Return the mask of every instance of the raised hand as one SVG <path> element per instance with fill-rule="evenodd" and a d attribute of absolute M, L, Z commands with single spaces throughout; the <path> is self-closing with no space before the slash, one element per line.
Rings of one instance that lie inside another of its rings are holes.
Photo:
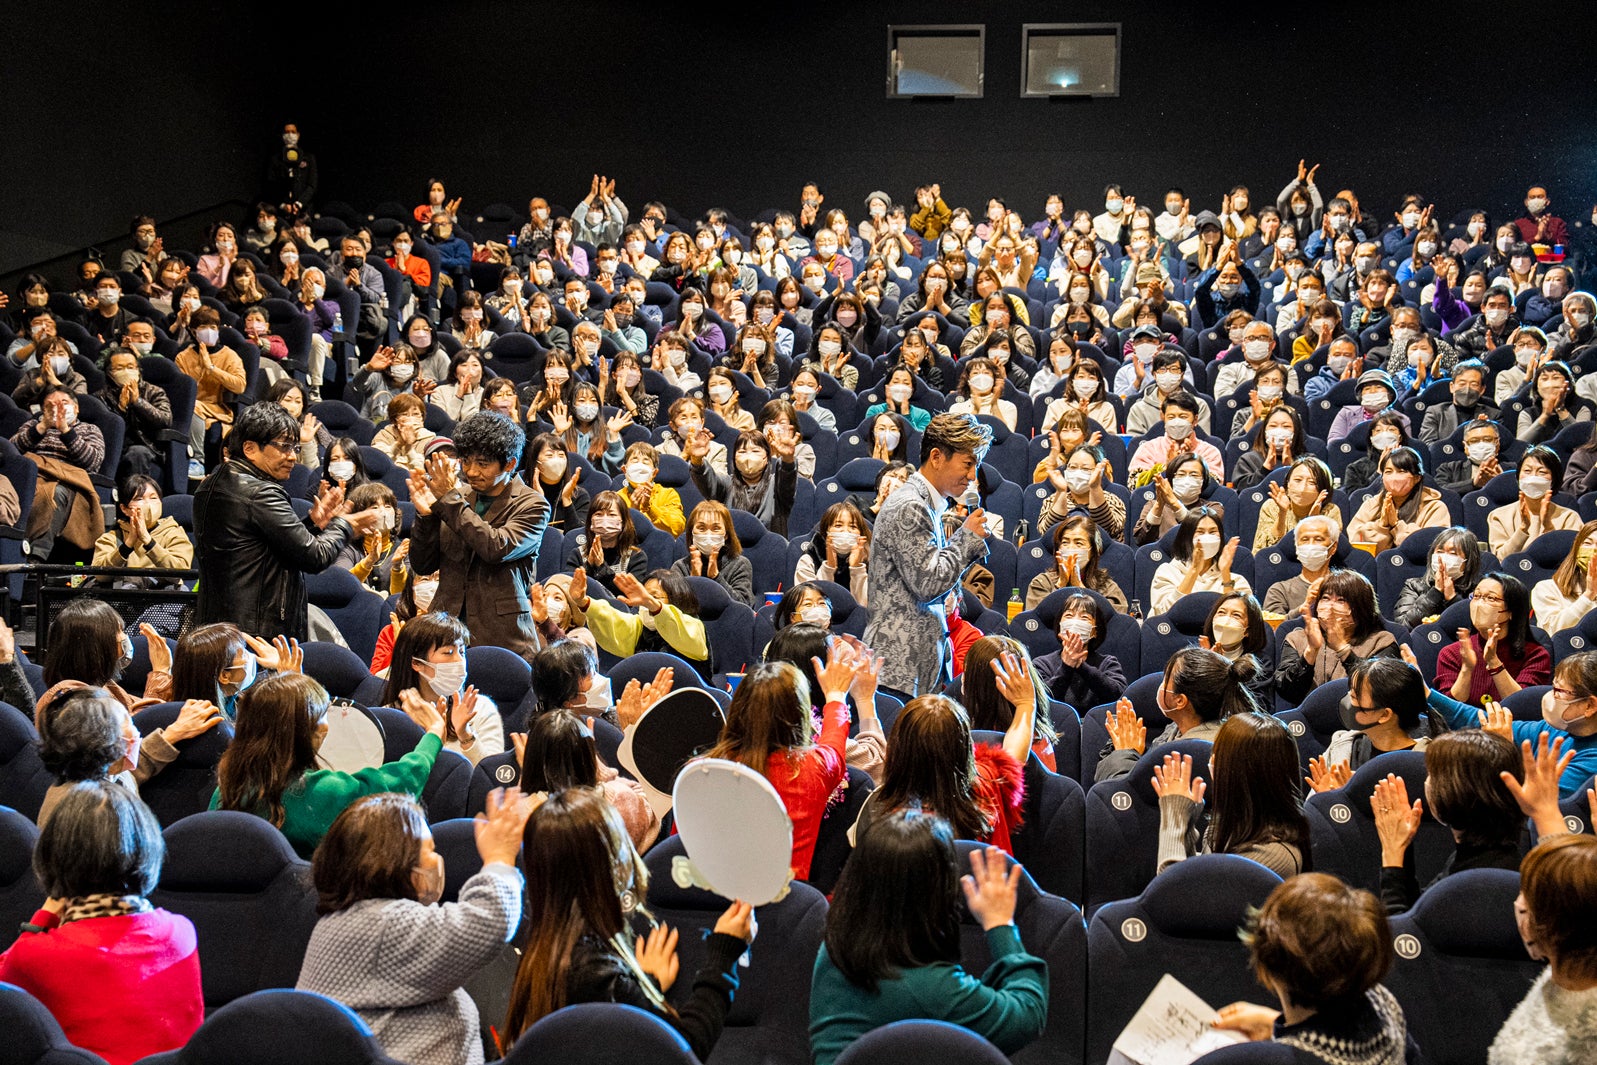
<path fill-rule="evenodd" d="M 1317 793 L 1339 789 L 1345 786 L 1351 778 L 1352 772 L 1350 766 L 1346 762 L 1328 763 L 1321 757 L 1312 757 L 1309 764 L 1310 774 L 1305 779 L 1311 790 Z"/>
<path fill-rule="evenodd" d="M 573 572 L 569 585 L 568 602 L 579 611 L 585 611 L 591 603 L 587 591 L 587 576 L 585 567 L 577 567 Z"/>
<path fill-rule="evenodd" d="M 647 937 L 638 937 L 635 946 L 635 959 L 639 968 L 656 982 L 662 992 L 668 990 L 674 983 L 679 973 L 680 963 L 677 954 L 678 932 L 674 929 L 661 924 L 650 931 Z"/>
<path fill-rule="evenodd" d="M 1507 770 L 1499 773 L 1504 785 L 1526 815 L 1535 822 L 1539 836 L 1558 835 L 1567 831 L 1559 805 L 1561 776 L 1575 755 L 1574 748 L 1564 751 L 1565 737 L 1560 736 L 1555 741 L 1547 730 L 1542 730 L 1534 747 L 1528 738 L 1520 743 L 1523 768 L 1523 783 Z"/>
<path fill-rule="evenodd" d="M 1013 652 L 1006 651 L 991 662 L 998 690 L 1004 698 L 1016 707 L 1033 707 L 1036 702 L 1035 684 L 1031 672 Z"/>
<path fill-rule="evenodd" d="M 827 703 L 843 701 L 851 687 L 858 656 L 848 644 L 836 639 L 829 644 L 827 661 L 823 664 L 818 657 L 812 657 L 812 665 Z"/>
<path fill-rule="evenodd" d="M 970 855 L 972 873 L 961 878 L 961 884 L 969 910 L 985 931 L 1012 923 L 1022 869 L 1018 862 L 1006 865 L 1006 855 L 996 847 L 973 850 Z"/>
<path fill-rule="evenodd" d="M 1152 785 L 1159 798 L 1170 795 L 1191 799 L 1195 803 L 1201 802 L 1206 790 L 1206 781 L 1192 776 L 1192 756 L 1172 753 L 1165 756 L 1161 765 L 1155 765 Z"/>
<path fill-rule="evenodd" d="M 1499 735 L 1511 742 L 1513 741 L 1513 718 L 1511 713 L 1498 702 L 1489 699 L 1486 706 L 1478 712 L 1477 717 L 1481 730 Z"/>
<path fill-rule="evenodd" d="M 487 796 L 484 813 L 476 814 L 474 826 L 475 843 L 484 864 L 496 863 L 514 866 L 520 851 L 525 823 L 547 796 L 543 793 L 525 796 L 516 788 L 490 790 Z"/>
<path fill-rule="evenodd" d="M 343 484 L 333 485 L 324 481 L 314 501 L 309 515 L 313 523 L 323 529 L 347 509 L 345 505 Z"/>
<path fill-rule="evenodd" d="M 1372 798 L 1372 811 L 1381 845 L 1383 867 L 1401 867 L 1408 848 L 1415 837 L 1423 818 L 1423 799 L 1415 799 L 1411 805 L 1407 797 L 1406 782 L 1402 778 L 1389 773 L 1385 780 L 1377 781 Z"/>
<path fill-rule="evenodd" d="M 1129 700 L 1122 698 L 1107 716 L 1105 722 L 1110 740 L 1116 750 L 1130 750 L 1140 755 L 1146 748 L 1146 726 L 1137 714 Z"/>
<path fill-rule="evenodd" d="M 151 671 L 155 672 L 170 673 L 173 665 L 172 651 L 162 636 L 149 623 L 141 623 L 139 627 L 140 634 L 146 638 Z M 0 661 L 9 661 L 14 649 L 14 641 L 10 629 L 0 620 Z"/>

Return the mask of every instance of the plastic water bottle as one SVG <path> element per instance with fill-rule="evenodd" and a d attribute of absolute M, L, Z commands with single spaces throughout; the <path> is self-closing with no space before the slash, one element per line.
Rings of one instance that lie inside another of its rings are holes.
<path fill-rule="evenodd" d="M 1020 594 L 1019 587 L 1012 589 L 1012 594 L 1007 603 L 1007 621 L 1012 622 L 1024 609 L 1024 604 Z"/>

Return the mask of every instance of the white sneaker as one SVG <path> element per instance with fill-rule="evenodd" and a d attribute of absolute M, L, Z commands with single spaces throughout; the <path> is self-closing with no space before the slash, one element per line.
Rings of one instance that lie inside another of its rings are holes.
<path fill-rule="evenodd" d="M 191 461 L 189 464 L 188 476 L 190 481 L 194 481 L 203 480 L 206 475 L 206 471 L 203 462 L 197 459 Z"/>

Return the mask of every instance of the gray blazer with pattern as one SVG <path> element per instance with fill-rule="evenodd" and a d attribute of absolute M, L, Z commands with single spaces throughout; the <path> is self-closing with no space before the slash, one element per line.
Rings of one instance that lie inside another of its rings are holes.
<path fill-rule="evenodd" d="M 870 620 L 864 639 L 883 659 L 880 684 L 911 695 L 938 691 L 948 677 L 950 656 L 943 599 L 959 585 L 962 572 L 987 555 L 986 541 L 961 527 L 945 537 L 934 487 L 918 472 L 888 499 L 874 526 L 869 564 Z"/>

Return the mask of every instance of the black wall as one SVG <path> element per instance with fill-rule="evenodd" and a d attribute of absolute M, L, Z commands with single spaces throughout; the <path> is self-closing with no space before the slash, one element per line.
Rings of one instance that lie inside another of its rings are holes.
<path fill-rule="evenodd" d="M 116 232 L 136 210 L 167 216 L 254 191 L 278 122 L 296 119 L 321 163 L 324 195 L 367 206 L 388 198 L 417 203 L 424 180 L 436 174 L 471 208 L 502 200 L 522 209 L 531 194 L 573 206 L 597 170 L 611 176 L 631 207 L 656 197 L 689 215 L 717 203 L 741 213 L 795 202 L 803 178 L 820 179 L 829 201 L 857 214 L 867 191 L 880 187 L 907 201 L 918 182 L 939 179 L 950 202 L 978 208 L 993 193 L 1035 216 L 1047 191 L 1098 210 L 1105 181 L 1118 180 L 1143 202 L 1157 205 L 1167 182 L 1185 186 L 1196 206 L 1214 207 L 1233 182 L 1248 183 L 1262 205 L 1293 175 L 1299 157 L 1321 162 L 1320 185 L 1328 192 L 1349 184 L 1383 217 L 1408 190 L 1433 198 L 1444 217 L 1479 203 L 1504 212 L 1532 181 L 1548 184 L 1557 210 L 1573 222 L 1597 200 L 1597 88 L 1588 54 L 1597 36 L 1597 5 L 1572 5 L 1530 21 L 1511 6 L 1465 2 L 1291 4 L 870 2 L 739 6 L 602 2 L 336 5 L 274 30 L 282 6 L 181 3 L 157 17 L 130 5 L 74 8 L 68 47 L 21 32 L 6 43 L 8 143 L 24 146 L 7 168 L 34 226 L 76 245 Z M 1123 22 L 1122 96 L 1112 100 L 1020 100 L 1020 26 L 1027 21 Z M 986 98 L 966 101 L 886 100 L 886 25 L 979 22 L 987 24 Z"/>

